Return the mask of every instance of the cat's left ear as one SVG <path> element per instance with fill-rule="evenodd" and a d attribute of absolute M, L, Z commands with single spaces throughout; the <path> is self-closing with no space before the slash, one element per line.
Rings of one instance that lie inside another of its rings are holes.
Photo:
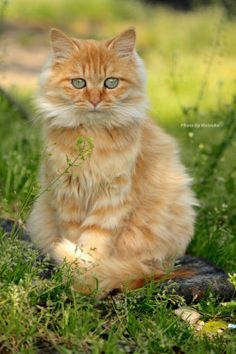
<path fill-rule="evenodd" d="M 123 32 L 119 35 L 110 40 L 107 41 L 107 45 L 109 49 L 113 49 L 117 51 L 118 55 L 121 57 L 127 57 L 131 56 L 134 52 L 135 51 L 136 33 L 134 28 L 130 27 L 129 29 Z"/>

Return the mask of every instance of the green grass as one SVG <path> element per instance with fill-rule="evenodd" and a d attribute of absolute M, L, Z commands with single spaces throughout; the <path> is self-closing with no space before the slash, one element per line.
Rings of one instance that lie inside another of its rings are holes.
<path fill-rule="evenodd" d="M 214 8 L 188 13 L 176 12 L 163 8 L 146 8 L 139 4 L 133 9 L 128 1 L 121 6 L 114 0 L 93 1 L 88 2 L 67 0 L 53 1 L 36 1 L 23 0 L 10 2 L 6 14 L 8 20 L 33 24 L 40 23 L 47 27 L 58 25 L 85 36 L 93 36 L 96 31 L 98 37 L 108 36 L 133 23 L 138 27 L 138 47 L 144 58 L 149 72 L 149 92 L 153 117 L 168 131 L 177 137 L 180 144 L 182 158 L 193 178 L 193 187 L 200 202 L 194 238 L 188 250 L 191 254 L 207 258 L 231 273 L 235 272 L 236 236 L 236 206 L 235 202 L 236 184 L 236 135 L 235 62 L 236 48 L 234 37 L 236 22 L 227 20 L 222 9 Z M 70 269 L 64 265 L 49 279 L 43 280 L 40 275 L 47 265 L 37 260 L 37 252 L 23 242 L 13 233 L 9 236 L 0 231 L 0 353 L 51 353 L 56 352 L 68 354 L 77 353 L 210 353 L 235 353 L 236 339 L 234 332 L 226 331 L 221 335 L 212 338 L 199 336 L 189 326 L 174 315 L 169 296 L 154 296 L 151 284 L 147 297 L 140 301 L 137 290 L 113 299 L 98 300 L 93 296 L 83 296 L 72 289 Z M 42 149 L 39 123 L 25 121 L 4 99 L 0 98 L 0 216 L 25 221 L 38 190 L 37 181 L 38 166 Z M 234 324 L 236 320 L 236 306 L 222 306 L 210 295 L 207 299 L 193 306 L 201 313 L 203 320 L 221 319 Z M 204 123 L 215 124 L 216 127 L 198 127 Z M 29 101 L 29 95 L 24 95 L 23 103 Z M 195 125 L 185 127 L 182 123 Z M 29 110 L 35 115 L 29 104 Z"/>

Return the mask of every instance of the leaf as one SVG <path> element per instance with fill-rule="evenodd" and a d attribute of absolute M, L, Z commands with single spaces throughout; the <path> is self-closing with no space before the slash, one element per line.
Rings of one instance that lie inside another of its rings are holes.
<path fill-rule="evenodd" d="M 228 325 L 225 321 L 219 320 L 214 321 L 210 320 L 211 321 L 206 322 L 202 328 L 199 333 L 201 334 L 216 335 L 222 333 L 228 326 Z"/>
<path fill-rule="evenodd" d="M 175 310 L 174 309 L 174 313 L 178 316 L 183 320 L 187 322 L 191 325 L 192 325 L 196 324 L 199 320 L 201 316 L 198 312 L 189 307 L 181 307 Z"/>

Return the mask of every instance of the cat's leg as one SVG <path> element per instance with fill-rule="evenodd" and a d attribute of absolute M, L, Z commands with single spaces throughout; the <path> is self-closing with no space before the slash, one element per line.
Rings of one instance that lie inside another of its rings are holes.
<path fill-rule="evenodd" d="M 149 278 L 153 275 L 158 276 L 163 274 L 163 268 L 161 263 L 157 256 L 156 243 L 156 237 L 142 220 L 142 215 L 140 215 L 139 221 L 133 219 L 129 200 L 95 209 L 82 224 L 83 231 L 80 236 L 78 243 L 80 249 L 87 254 L 91 255 L 94 261 L 84 274 L 83 283 L 88 284 L 91 289 L 98 285 L 99 289 L 106 293 L 116 288 L 132 287 L 135 281 Z M 81 285 L 78 281 L 77 288 L 81 290 Z M 158 254 L 161 258 L 161 250 Z M 93 282 L 95 278 L 98 282 Z"/>
<path fill-rule="evenodd" d="M 138 258 L 143 261 L 156 260 L 163 268 L 168 268 L 168 265 L 179 256 L 184 254 L 186 248 L 193 234 L 194 220 L 194 211 L 191 205 L 187 204 L 184 199 L 184 195 L 178 196 L 176 193 L 176 198 L 173 202 L 160 205 L 158 201 L 151 207 L 144 203 L 134 210 L 130 218 L 126 220 L 122 232 L 117 236 L 114 247 L 114 256 L 124 260 L 128 260 L 134 258 Z"/>
<path fill-rule="evenodd" d="M 62 262 L 65 260 L 71 263 L 80 260 L 80 265 L 84 265 L 85 261 L 91 261 L 91 257 L 83 253 L 75 243 L 64 237 L 62 237 L 60 227 L 57 222 L 58 217 L 55 211 L 52 207 L 50 201 L 50 197 L 45 193 L 39 197 L 36 201 L 34 205 L 31 213 L 27 222 L 27 229 L 33 242 L 40 250 L 43 254 L 47 254 L 53 259 L 57 262 Z"/>
<path fill-rule="evenodd" d="M 34 244 L 45 254 L 50 253 L 53 248 L 55 243 L 59 241 L 60 239 L 56 225 L 56 221 L 54 212 L 50 205 L 48 196 L 45 193 L 36 200 L 33 207 L 27 222 L 27 229 Z"/>
<path fill-rule="evenodd" d="M 112 230 L 108 230 L 95 226 L 91 226 L 93 227 L 87 228 L 81 234 L 78 243 L 78 247 L 85 253 L 90 255 L 94 261 L 98 260 L 105 257 L 109 256 L 111 249 Z"/>
<path fill-rule="evenodd" d="M 84 229 L 79 238 L 77 245 L 78 251 L 79 249 L 81 253 L 80 258 L 79 269 L 74 274 L 74 288 L 78 291 L 85 293 L 90 293 L 94 290 L 99 290 L 99 294 L 103 296 L 105 294 L 112 289 L 99 286 L 103 278 L 104 261 L 105 263 L 110 257 L 112 245 L 112 230 L 107 230 L 97 226 L 92 226 Z M 105 275 L 108 270 L 107 266 L 105 264 Z M 83 263 L 81 266 L 81 259 Z"/>
<path fill-rule="evenodd" d="M 116 288 L 123 289 L 137 287 L 137 282 L 142 284 L 153 276 L 158 277 L 163 275 L 164 271 L 161 262 L 156 258 L 156 254 L 153 250 L 153 245 L 151 241 L 147 242 L 144 235 L 136 228 L 132 230 L 128 228 L 124 228 L 120 235 L 116 235 L 116 229 L 110 231 L 93 226 L 85 230 L 80 236 L 79 245 L 82 250 L 87 254 L 91 255 L 93 261 L 84 274 L 82 278 L 78 278 L 75 288 L 81 291 L 89 292 L 94 289 L 99 288 L 100 294 L 104 295 Z M 119 236 L 122 238 L 123 244 L 118 243 Z"/>
<path fill-rule="evenodd" d="M 84 285 L 87 284 L 87 289 L 91 290 L 98 287 L 106 292 L 112 290 L 112 287 L 109 281 L 109 269 L 111 266 L 110 261 L 112 264 L 112 270 L 117 266 L 117 271 L 120 272 L 118 264 L 121 264 L 118 262 L 112 263 L 112 256 L 115 238 L 122 220 L 130 211 L 129 203 L 124 201 L 119 202 L 118 197 L 116 202 L 111 203 L 111 199 L 105 198 L 101 198 L 99 203 L 95 204 L 93 209 L 87 217 L 83 221 L 80 227 L 81 233 L 77 242 L 77 246 L 82 252 L 92 258 L 85 262 L 86 270 L 81 281 L 78 277 L 76 288 L 84 291 Z"/>
<path fill-rule="evenodd" d="M 179 241 L 173 241 L 173 237 L 165 240 L 166 232 L 164 225 L 157 226 L 152 224 L 148 225 L 142 218 L 143 215 L 139 215 L 139 219 L 134 222 L 133 218 L 127 221 L 121 232 L 112 240 L 112 246 L 110 254 L 106 254 L 104 258 L 100 258 L 96 266 L 92 271 L 87 273 L 85 280 L 88 281 L 94 276 L 98 281 L 99 287 L 104 294 L 106 294 L 114 289 L 119 289 L 123 290 L 127 288 L 130 289 L 140 287 L 147 281 L 160 279 L 166 274 L 171 272 L 174 261 L 179 252 L 177 245 Z"/>
<path fill-rule="evenodd" d="M 131 206 L 128 200 L 126 201 L 124 200 L 120 201 L 119 198 L 105 198 L 101 198 L 87 217 L 83 221 L 81 225 L 81 233 L 77 243 L 80 248 L 85 252 L 90 254 L 95 260 L 104 259 L 110 256 L 112 252 L 114 245 L 114 241 L 119 231 L 123 219 L 129 215 Z"/>
<path fill-rule="evenodd" d="M 81 233 L 77 244 L 83 251 L 91 255 L 95 261 L 109 259 L 113 251 L 114 243 L 117 234 L 119 234 L 123 224 L 123 220 L 127 218 L 132 211 L 132 202 L 130 197 L 131 187 L 131 177 L 123 173 L 116 177 L 112 177 L 110 181 L 106 181 L 105 185 L 100 188 L 97 199 L 94 202 L 92 207 L 89 212 L 84 218 L 81 224 Z"/>
<path fill-rule="evenodd" d="M 150 207 L 148 203 L 143 202 L 140 206 L 135 209 L 121 221 L 121 227 L 113 239 L 112 250 L 111 254 L 107 257 L 102 259 L 97 270 L 98 278 L 100 282 L 100 287 L 108 291 L 115 288 L 131 288 L 144 281 L 153 277 L 157 279 L 161 277 L 172 270 L 173 263 L 177 256 L 183 254 L 193 233 L 194 212 L 191 206 L 186 203 L 182 203 L 181 197 L 170 204 L 164 205 L 160 208 L 157 201 Z M 157 212 L 153 213 L 154 209 Z"/>

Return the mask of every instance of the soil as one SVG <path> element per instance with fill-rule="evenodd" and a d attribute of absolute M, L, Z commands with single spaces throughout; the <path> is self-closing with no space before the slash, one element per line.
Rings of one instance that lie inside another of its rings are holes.
<path fill-rule="evenodd" d="M 23 90 L 23 92 L 31 91 L 36 89 L 39 74 L 49 52 L 50 46 L 49 47 L 48 29 L 41 27 L 33 27 L 26 25 L 15 25 L 8 23 L 1 28 L 0 37 L 0 86 L 9 89 L 17 89 L 17 91 Z"/>

